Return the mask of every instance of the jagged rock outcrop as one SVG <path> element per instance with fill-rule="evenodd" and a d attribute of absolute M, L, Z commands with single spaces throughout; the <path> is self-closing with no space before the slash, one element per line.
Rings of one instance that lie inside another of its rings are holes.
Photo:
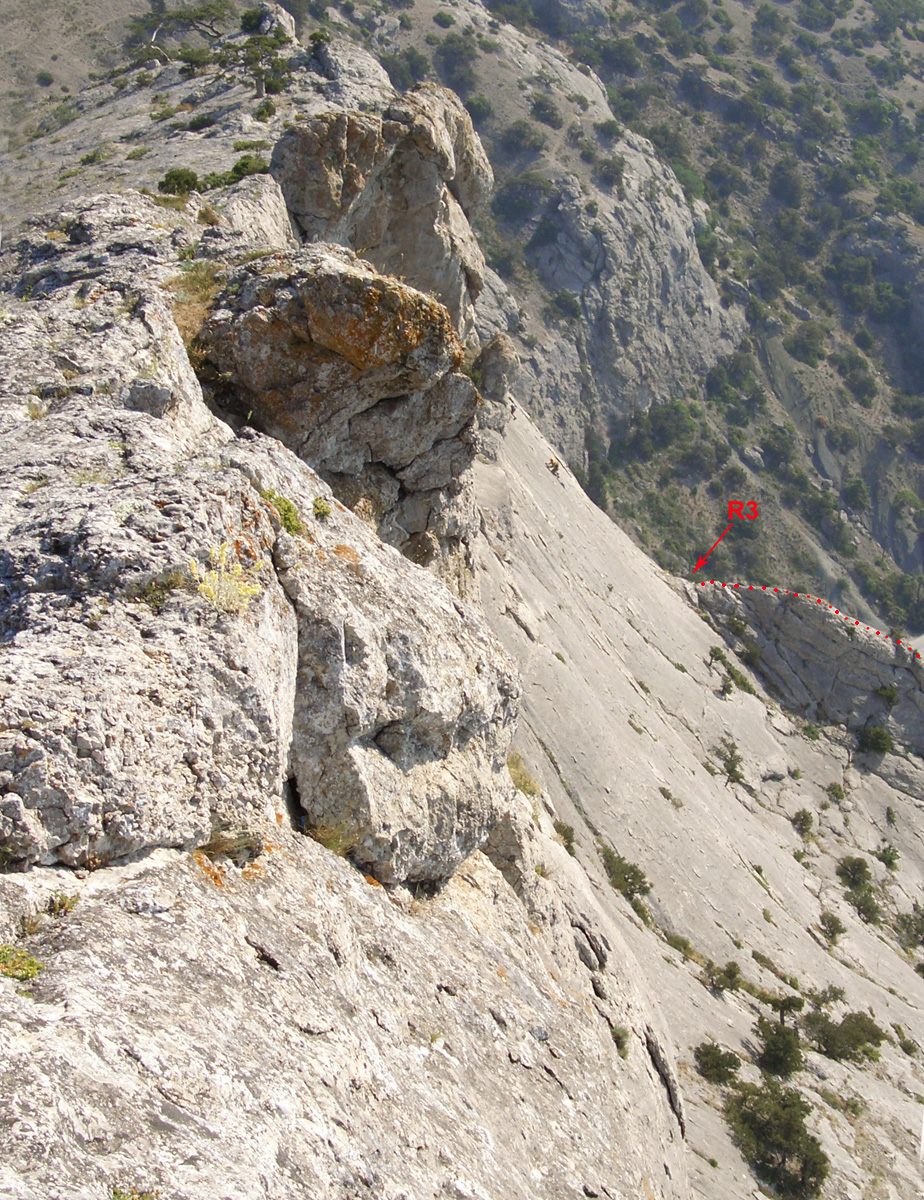
<path fill-rule="evenodd" d="M 571 175 L 557 180 L 544 204 L 520 234 L 527 247 L 527 258 L 545 285 L 564 307 L 547 313 L 540 344 L 520 351 L 523 364 L 517 390 L 550 438 L 575 461 L 582 461 L 585 429 L 589 424 L 605 430 L 609 421 L 675 397 L 738 343 L 745 327 L 741 309 L 723 307 L 714 283 L 701 264 L 695 241 L 694 217 L 670 168 L 656 160 L 649 142 L 628 132 L 612 149 L 622 161 L 619 188 L 593 187 Z M 476 325 L 483 341 L 520 323 L 503 282 L 495 276 L 476 310 Z"/>
<path fill-rule="evenodd" d="M 437 297 L 449 310 L 464 339 L 473 327 L 473 304 L 483 288 L 485 260 L 469 223 L 490 196 L 494 174 L 465 109 L 454 94 L 434 84 L 424 84 L 391 103 L 382 115 L 338 109 L 308 117 L 281 136 L 274 149 L 270 167 L 297 224 L 306 239 L 345 243 L 363 254 L 381 270 L 407 279 L 415 286 Z"/>
<path fill-rule="evenodd" d="M 380 535 L 420 563 L 441 562 L 447 576 L 453 572 L 461 588 L 467 547 L 475 527 L 467 473 L 472 458 L 471 425 L 479 395 L 469 379 L 453 370 L 462 362 L 462 349 L 445 308 L 434 299 L 394 279 L 377 273 L 350 251 L 331 246 L 311 246 L 289 257 L 248 265 L 232 275 L 216 311 L 203 327 L 198 341 L 217 373 L 215 398 L 281 440 L 324 475 L 343 499 L 374 524 Z"/>
<path fill-rule="evenodd" d="M 179 254 L 198 227 L 177 214 L 172 230 L 150 200 L 129 196 L 97 200 L 33 225 L 17 250 L 17 289 L 34 298 L 8 309 L 2 350 L 5 472 L 21 482 L 5 494 L 0 524 L 5 536 L 0 597 L 5 643 L 2 834 L 9 860 L 87 865 L 162 845 L 188 847 L 207 841 L 215 828 L 266 819 L 290 779 L 310 823 L 337 831 L 366 868 L 387 879 L 445 879 L 496 823 L 509 791 L 502 773 L 515 710 L 516 682 L 471 611 L 381 543 L 363 522 L 335 503 L 316 474 L 276 442 L 254 435 L 243 443 L 210 416 L 158 282 L 177 278 Z M 445 310 L 428 298 L 357 265 L 349 252 L 318 247 L 301 252 L 301 291 L 286 284 L 316 340 L 293 367 L 281 346 L 264 337 L 262 353 L 279 371 L 323 359 L 322 375 L 309 379 L 308 407 L 368 409 L 379 396 L 419 384 L 455 363 L 459 350 Z M 442 452 L 435 431 L 469 422 L 473 404 L 457 403 L 451 382 L 427 398 L 429 417 L 394 422 L 384 441 L 394 457 L 405 430 L 409 479 L 424 481 Z M 211 565 L 231 600 L 210 605 L 192 577 Z M 299 535 L 280 527 L 279 495 L 304 517 Z M 227 615 L 242 600 L 241 580 L 255 595 L 246 620 Z M 243 288 L 254 321 L 265 321 L 265 310 Z M 277 277 L 256 275 L 251 286 L 275 290 Z M 226 545 L 232 567 L 208 561 Z M 275 321 L 287 330 L 296 317 L 285 311 Z"/>

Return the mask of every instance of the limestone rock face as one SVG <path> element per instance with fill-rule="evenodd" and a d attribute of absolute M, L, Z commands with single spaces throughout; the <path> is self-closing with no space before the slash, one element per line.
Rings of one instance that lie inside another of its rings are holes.
<path fill-rule="evenodd" d="M 473 303 L 483 288 L 485 262 L 469 223 L 491 193 L 493 173 L 466 111 L 452 92 L 427 83 L 390 104 L 383 115 L 337 109 L 309 117 L 284 134 L 273 151 L 271 169 L 297 225 L 306 238 L 341 243 L 357 249 L 381 270 L 403 277 L 445 304 L 464 338 L 472 330 Z"/>
<path fill-rule="evenodd" d="M 549 291 L 577 304 L 578 320 L 542 332 L 541 346 L 523 354 L 518 393 L 538 416 L 546 434 L 577 462 L 581 460 L 585 427 L 589 416 L 623 417 L 670 399 L 734 347 L 745 329 L 741 309 L 723 309 L 714 283 L 703 267 L 696 247 L 693 217 L 671 170 L 656 159 L 647 141 L 629 133 L 613 149 L 623 160 L 623 177 L 618 192 L 599 187 L 589 205 L 586 190 L 574 176 L 558 180 L 544 210 L 523 236 L 536 242 L 527 254 Z M 510 323 L 501 296 L 502 282 L 495 280 L 475 318 L 483 342 Z M 559 396 L 581 397 L 566 410 Z"/>
<path fill-rule="evenodd" d="M 7 857 L 15 862 L 93 864 L 158 846 L 196 846 L 230 825 L 262 822 L 278 806 L 286 780 L 303 801 L 305 820 L 341 829 L 359 860 L 385 879 L 443 879 L 485 839 L 511 793 L 503 767 L 518 695 L 515 677 L 474 613 L 455 601 L 440 583 L 382 545 L 365 523 L 335 503 L 316 473 L 279 443 L 244 429 L 242 440 L 209 414 L 158 281 L 180 270 L 177 254 L 195 223 L 177 214 L 175 229 L 165 228 L 164 211 L 139 196 L 104 199 L 58 214 L 24 238 L 17 253 L 20 285 L 43 296 L 10 309 L 1 346 L 3 471 L 18 484 L 4 492 L 1 511 L 0 626 L 3 638 L 0 831 Z M 315 351 L 342 366 L 312 383 L 316 405 L 356 412 L 376 398 L 448 371 L 458 352 L 445 309 L 411 289 L 354 267 L 349 252 L 314 248 L 300 253 L 317 267 L 290 286 L 291 300 L 318 339 Z M 413 488 L 445 489 L 466 465 L 431 452 L 438 433 L 458 432 L 471 418 L 473 389 L 464 377 L 449 375 L 403 422 L 383 422 L 383 456 Z M 302 516 L 302 534 L 285 533 L 272 497 L 284 496 Z M 195 584 L 211 567 L 231 599 L 223 604 Z M 284 356 L 266 342 L 262 370 Z M 288 308 L 273 318 L 283 328 L 296 320 Z M 362 393 L 362 367 L 379 382 Z M 331 516 L 312 516 L 319 495 Z M 253 591 L 245 607 L 236 579 Z M 370 287 L 372 318 L 362 316 Z"/>
<path fill-rule="evenodd" d="M 370 520 L 387 541 L 422 563 L 464 554 L 475 527 L 467 480 L 472 456 L 470 429 L 479 395 L 468 378 L 455 372 L 463 353 L 446 309 L 433 298 L 376 271 L 346 248 L 315 244 L 290 256 L 256 262 L 236 272 L 198 339 L 218 374 L 216 400 L 250 418 L 321 472 L 348 504 Z"/>
<path fill-rule="evenodd" d="M 70 916 L 46 920 L 26 947 L 44 965 L 30 991 L 0 975 L 1 1080 L 6 1118 L 0 1131 L 0 1194 L 15 1200 L 105 1200 L 115 1187 L 160 1190 L 176 1200 L 214 1200 L 217 1187 L 240 1200 L 282 1195 L 297 1200 L 424 1200 L 427 1196 L 558 1200 L 590 1196 L 689 1200 L 683 1138 L 647 1046 L 654 1017 L 633 988 L 622 943 L 584 883 L 580 907 L 548 906 L 562 922 L 550 927 L 539 911 L 527 912 L 504 877 L 482 854 L 474 854 L 439 895 L 431 899 L 374 886 L 334 854 L 290 831 L 270 833 L 242 869 L 227 858 L 160 850 L 141 862 L 94 871 L 85 882 L 49 869 L 0 878 L 0 941 L 15 937 L 20 916 L 35 918 L 58 887 L 80 898 Z M 614 1044 L 610 1023 L 624 1031 L 624 1058 Z M 542 846 L 568 858 L 546 835 Z M 549 894 L 554 886 L 532 874 Z"/>
<path fill-rule="evenodd" d="M 13 1200 L 104 1200 L 119 1191 L 160 1191 L 176 1200 L 214 1200 L 216 1184 L 239 1200 L 285 1195 L 301 1200 L 604 1196 L 688 1200 L 683 1106 L 661 1018 L 636 988 L 637 967 L 583 871 L 555 838 L 549 813 L 514 793 L 505 762 L 520 690 L 515 670 L 480 616 L 349 512 L 310 466 L 275 438 L 221 421 L 208 409 L 175 321 L 189 334 L 196 282 L 224 269 L 241 289 L 267 287 L 274 319 L 336 363 L 317 402 L 358 422 L 354 437 L 379 449 L 363 469 L 388 477 L 429 537 L 427 488 L 448 490 L 462 469 L 473 387 L 452 371 L 457 345 L 445 308 L 327 246 L 295 255 L 318 269 L 291 280 L 284 255 L 255 257 L 269 272 L 233 275 L 223 249 L 266 250 L 234 230 L 128 195 L 87 200 L 31 224 L 3 255 L 0 290 L 0 602 L 0 944 L 13 943 L 36 967 L 32 982 L 0 972 L 0 1194 Z M 460 515 L 447 505 L 436 512 L 438 536 L 458 536 Z M 348 372 L 376 380 L 350 408 Z M 378 327 L 356 309 L 375 288 Z M 495 364 L 499 380 L 511 365 L 502 345 Z"/>
<path fill-rule="evenodd" d="M 254 175 L 246 178 L 232 188 L 226 190 L 219 201 L 221 213 L 231 230 L 239 234 L 250 244 L 262 244 L 275 249 L 288 249 L 298 246 L 298 240 L 278 184 L 267 175 Z"/>

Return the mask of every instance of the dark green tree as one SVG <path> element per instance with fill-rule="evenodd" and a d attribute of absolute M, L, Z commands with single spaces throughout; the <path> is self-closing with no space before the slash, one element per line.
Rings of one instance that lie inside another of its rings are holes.
<path fill-rule="evenodd" d="M 757 1059 L 758 1067 L 776 1076 L 787 1077 L 802 1068 L 803 1059 L 798 1030 L 760 1016 L 758 1023 L 758 1033 L 762 1044 Z"/>
<path fill-rule="evenodd" d="M 734 1139 L 761 1181 L 770 1185 L 786 1200 L 808 1200 L 819 1195 L 829 1169 L 829 1162 L 818 1141 L 805 1127 L 805 1118 L 811 1110 L 807 1101 L 794 1089 L 784 1089 L 776 1080 L 766 1079 L 763 1085 L 740 1084 L 726 1101 L 725 1114 Z"/>

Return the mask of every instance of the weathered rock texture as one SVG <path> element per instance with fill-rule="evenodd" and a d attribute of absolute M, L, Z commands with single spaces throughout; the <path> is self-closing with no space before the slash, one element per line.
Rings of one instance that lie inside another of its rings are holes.
<path fill-rule="evenodd" d="M 116 1189 L 158 1190 L 171 1200 L 288 1196 L 319 1200 L 608 1196 L 687 1200 L 683 1103 L 668 1041 L 655 1010 L 641 999 L 618 926 L 553 833 L 550 816 L 513 791 L 505 761 L 520 689 L 511 663 L 478 615 L 349 512 L 305 462 L 274 438 L 215 419 L 206 406 L 173 317 L 189 328 L 192 287 L 229 245 L 253 253 L 237 234 L 130 195 L 96 198 L 31 224 L 5 256 L 0 295 L 0 468 L 10 483 L 0 497 L 0 938 L 36 959 L 36 979 L 0 974 L 0 1194 L 14 1200 L 110 1200 Z M 350 383 L 369 403 L 350 420 L 392 403 L 378 437 L 392 454 L 426 422 L 456 424 L 455 341 L 445 308 L 320 244 L 295 256 L 305 271 L 283 287 L 274 256 L 267 275 L 239 275 L 241 289 L 266 287 L 314 348 L 305 365 L 328 355 L 330 392 L 314 380 L 320 406 L 349 406 Z M 443 370 L 414 417 L 405 420 L 383 380 L 414 386 Z M 349 306 L 378 288 L 374 332 Z M 52 900 L 56 891 L 77 897 L 76 909 Z"/>
<path fill-rule="evenodd" d="M 0 878 L 0 938 L 19 938 L 18 918 L 43 910 L 56 886 L 80 897 L 72 915 L 47 922 L 26 944 L 45 966 L 26 996 L 0 975 L 0 1067 L 4 1120 L 0 1130 L 0 1194 L 10 1200 L 109 1200 L 114 1188 L 160 1191 L 171 1200 L 213 1200 L 217 1193 L 242 1200 L 271 1195 L 318 1200 L 536 1199 L 655 1196 L 660 1200 L 689 1200 L 679 1127 L 647 1044 L 657 1044 L 649 1015 L 627 976 L 621 942 L 583 884 L 584 906 L 551 930 L 527 914 L 502 876 L 481 854 L 474 854 L 439 896 L 429 901 L 374 886 L 319 845 L 282 832 L 267 838 L 249 865 L 162 850 L 134 865 L 99 870 L 83 883 L 47 870 Z M 626 1058 L 619 1056 L 610 1024 L 623 1030 Z"/>
<path fill-rule="evenodd" d="M 473 305 L 483 287 L 485 262 L 469 223 L 490 196 L 494 174 L 465 109 L 454 94 L 433 84 L 425 84 L 389 105 L 382 115 L 336 109 L 310 117 L 283 134 L 274 149 L 270 167 L 299 228 L 307 239 L 338 242 L 358 250 L 381 270 L 405 278 L 446 305 L 464 339 L 473 327 Z"/>
<path fill-rule="evenodd" d="M 787 708 L 815 721 L 838 724 L 854 731 L 870 725 L 886 727 L 896 740 L 918 755 L 924 752 L 924 668 L 906 639 L 900 644 L 856 622 L 817 597 L 774 594 L 772 589 L 697 587 L 695 596 L 706 610 L 747 622 L 747 640 L 759 649 L 759 672 Z M 743 651 L 745 643 L 737 641 L 738 648 Z"/>
<path fill-rule="evenodd" d="M 470 430 L 479 395 L 469 379 L 453 371 L 462 361 L 462 349 L 445 308 L 433 298 L 377 272 L 349 250 L 324 245 L 252 264 L 233 274 L 216 311 L 201 331 L 199 342 L 216 372 L 216 403 L 248 417 L 320 471 L 349 505 L 373 522 L 381 536 L 421 563 L 437 560 L 461 585 L 468 543 L 475 528 L 468 473 L 472 457 Z"/>
<path fill-rule="evenodd" d="M 518 694 L 514 676 L 476 618 L 434 579 L 385 548 L 363 522 L 327 499 L 330 518 L 313 516 L 314 499 L 330 494 L 312 470 L 278 444 L 247 429 L 244 442 L 209 415 L 158 281 L 179 271 L 177 253 L 197 226 L 179 215 L 171 229 L 150 200 L 105 197 L 32 226 L 17 250 L 18 289 L 36 298 L 7 310 L 2 353 L 5 472 L 18 483 L 4 494 L 0 627 L 5 637 L 2 830 L 7 857 L 15 862 L 88 864 L 162 845 L 190 847 L 231 823 L 266 818 L 290 779 L 310 824 L 335 830 L 367 869 L 389 879 L 442 879 L 487 837 L 509 795 L 504 763 Z M 345 252 L 305 251 L 317 270 L 303 275 L 303 294 L 322 353 L 341 362 L 342 374 L 312 381 L 311 403 L 336 411 L 354 392 L 368 404 L 397 377 L 408 387 L 453 364 L 457 347 L 444 308 L 399 284 L 343 267 Z M 189 560 L 205 571 L 211 553 L 224 544 L 257 593 L 245 617 L 216 612 L 194 586 Z M 377 279 L 380 301 L 371 306 L 374 331 L 363 341 L 370 319 L 352 313 L 349 284 Z M 463 422 L 445 388 L 429 400 L 432 424 Z M 301 536 L 284 532 L 272 498 L 281 494 L 303 515 Z M 327 350 L 338 338 L 358 366 Z M 284 355 L 267 340 L 260 344 L 278 366 Z M 413 451 L 407 463 L 422 474 Z"/>

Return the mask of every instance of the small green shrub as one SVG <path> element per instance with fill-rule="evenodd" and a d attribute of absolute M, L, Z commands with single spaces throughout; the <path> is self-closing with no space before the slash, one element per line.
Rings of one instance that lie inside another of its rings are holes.
<path fill-rule="evenodd" d="M 448 11 L 440 10 L 433 15 L 433 22 L 442 28 L 448 28 L 455 24 L 455 19 Z"/>
<path fill-rule="evenodd" d="M 761 1017 L 758 1022 L 758 1033 L 762 1044 L 757 1057 L 757 1066 L 771 1074 L 786 1078 L 802 1068 L 803 1060 L 798 1031 L 792 1027 Z"/>
<path fill-rule="evenodd" d="M 544 94 L 535 94 L 532 98 L 530 111 L 533 118 L 545 124 L 554 129 L 561 129 L 564 123 L 564 119 L 558 107 L 552 98 Z"/>
<path fill-rule="evenodd" d="M 891 708 L 897 703 L 898 697 L 898 689 L 896 684 L 889 684 L 875 688 L 875 694 L 885 701 L 887 706 Z"/>
<path fill-rule="evenodd" d="M 726 736 L 722 738 L 719 745 L 715 750 L 724 772 L 729 783 L 741 783 L 745 780 L 742 772 L 743 760 L 735 741 Z"/>
<path fill-rule="evenodd" d="M 804 808 L 797 811 L 790 820 L 796 831 L 804 840 L 808 838 L 812 831 L 814 823 L 814 818 L 812 813 L 808 810 Z"/>
<path fill-rule="evenodd" d="M 839 803 L 845 799 L 846 794 L 842 785 L 833 781 L 824 789 L 826 793 L 832 801 Z"/>
<path fill-rule="evenodd" d="M 837 875 L 846 888 L 854 889 L 871 885 L 872 877 L 868 862 L 861 856 L 845 856 L 839 860 L 836 870 Z"/>
<path fill-rule="evenodd" d="M 318 496 L 313 500 L 313 512 L 315 517 L 320 521 L 326 521 L 332 514 L 332 506 L 326 498 Z"/>
<path fill-rule="evenodd" d="M 730 1051 L 723 1051 L 715 1042 L 703 1042 L 694 1049 L 694 1058 L 699 1074 L 709 1082 L 717 1084 L 727 1084 L 733 1082 L 741 1066 L 739 1056 Z"/>
<path fill-rule="evenodd" d="M 620 1057 L 624 1059 L 628 1057 L 630 1041 L 630 1030 L 624 1026 L 617 1025 L 615 1026 L 610 1026 L 611 1035 Z"/>
<path fill-rule="evenodd" d="M 762 1085 L 741 1084 L 729 1096 L 725 1105 L 725 1115 L 735 1141 L 761 1181 L 769 1185 L 785 1200 L 808 1200 L 819 1195 L 829 1170 L 829 1162 L 818 1141 L 806 1128 L 805 1117 L 812 1111 L 809 1104 L 795 1089 L 783 1089 L 776 1080 L 766 1079 Z"/>
<path fill-rule="evenodd" d="M 889 841 L 884 840 L 874 853 L 874 857 L 886 866 L 888 870 L 893 871 L 897 869 L 900 855 L 897 849 Z"/>
<path fill-rule="evenodd" d="M 858 748 L 863 753 L 884 755 L 892 750 L 893 746 L 892 738 L 887 729 L 880 726 L 868 726 L 861 730 L 858 737 Z"/>
<path fill-rule="evenodd" d="M 286 532 L 296 536 L 303 534 L 305 528 L 295 504 L 287 498 L 271 490 L 261 490 L 261 496 L 275 508 L 279 516 L 280 522 Z"/>
<path fill-rule="evenodd" d="M 627 860 L 605 843 L 598 842 L 597 847 L 611 886 L 631 902 L 635 901 L 648 894 L 652 889 L 641 867 Z"/>
<path fill-rule="evenodd" d="M 557 834 L 561 839 L 568 853 L 574 857 L 575 831 L 573 827 L 558 819 L 554 820 L 554 827 Z"/>
<path fill-rule="evenodd" d="M 846 926 L 837 915 L 828 911 L 824 911 L 821 916 L 819 923 L 822 932 L 826 939 L 831 945 L 835 945 L 839 937 L 848 930 Z"/>
<path fill-rule="evenodd" d="M 743 983 L 743 975 L 738 964 L 731 960 L 721 967 L 709 959 L 699 979 L 711 990 L 720 995 L 725 991 L 736 991 L 740 989 Z"/>
<path fill-rule="evenodd" d="M 507 128 L 501 136 L 500 141 L 502 146 L 508 153 L 537 152 L 545 148 L 547 140 L 544 134 L 524 119 L 516 121 Z"/>
<path fill-rule="evenodd" d="M 802 1018 L 802 1025 L 808 1039 L 816 1050 L 832 1060 L 859 1063 L 879 1060 L 878 1048 L 888 1036 L 867 1013 L 860 1011 L 851 1012 L 845 1015 L 838 1024 L 822 1012 L 818 1011 L 809 1014 Z"/>
<path fill-rule="evenodd" d="M 488 98 L 482 95 L 471 96 L 466 102 L 465 106 L 476 128 L 480 128 L 494 113 L 494 108 Z"/>
<path fill-rule="evenodd" d="M 253 115 L 256 120 L 266 123 L 276 114 L 276 104 L 271 100 L 265 97 L 255 110 Z"/>
<path fill-rule="evenodd" d="M 63 916 L 71 913 L 77 904 L 79 899 L 79 894 L 69 895 L 65 893 L 56 891 L 52 895 L 47 904 L 46 911 L 53 916 Z"/>
<path fill-rule="evenodd" d="M 37 73 L 36 77 L 36 81 L 39 86 L 47 88 L 53 85 L 54 81 L 54 77 L 52 73 L 46 70 L 42 70 Z"/>
<path fill-rule="evenodd" d="M 812 741 L 819 740 L 820 736 L 818 728 L 813 723 L 806 723 L 802 730 L 803 734 L 807 739 Z"/>
<path fill-rule="evenodd" d="M 0 944 L 0 973 L 21 982 L 32 981 L 45 966 L 26 952 L 12 945 L 6 944 Z"/>
<path fill-rule="evenodd" d="M 184 196 L 199 189 L 199 180 L 196 172 L 188 168 L 170 168 L 159 182 L 157 186 L 159 191 L 164 194 Z"/>

